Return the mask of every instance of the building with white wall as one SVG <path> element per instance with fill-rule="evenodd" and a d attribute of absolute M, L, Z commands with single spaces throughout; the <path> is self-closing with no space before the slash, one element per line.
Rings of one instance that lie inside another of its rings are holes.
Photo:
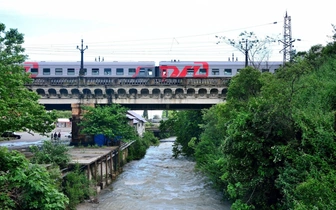
<path fill-rule="evenodd" d="M 129 120 L 129 124 L 135 128 L 138 134 L 138 135 L 142 137 L 144 132 L 145 132 L 145 123 L 147 122 L 142 116 L 138 114 L 134 111 L 129 110 L 126 115 Z"/>

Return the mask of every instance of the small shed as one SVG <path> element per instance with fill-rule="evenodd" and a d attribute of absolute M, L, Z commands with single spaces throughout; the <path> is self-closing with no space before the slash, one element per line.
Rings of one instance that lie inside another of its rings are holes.
<path fill-rule="evenodd" d="M 71 128 L 72 125 L 71 124 L 70 119 L 66 118 L 58 118 L 57 120 L 56 127 L 59 128 Z"/>

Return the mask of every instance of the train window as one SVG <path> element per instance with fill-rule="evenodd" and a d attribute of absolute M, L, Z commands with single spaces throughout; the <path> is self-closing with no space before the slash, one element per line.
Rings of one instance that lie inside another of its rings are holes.
<path fill-rule="evenodd" d="M 63 73 L 63 69 L 61 68 L 55 68 L 55 75 L 62 75 Z"/>
<path fill-rule="evenodd" d="M 262 72 L 269 72 L 269 69 L 262 69 Z"/>
<path fill-rule="evenodd" d="M 199 72 L 200 75 L 206 75 L 206 69 L 200 69 Z"/>
<path fill-rule="evenodd" d="M 139 76 L 146 76 L 145 68 L 140 68 Z"/>
<path fill-rule="evenodd" d="M 232 69 L 224 69 L 224 75 L 232 75 Z"/>
<path fill-rule="evenodd" d="M 212 75 L 219 75 L 219 69 L 212 69 Z"/>
<path fill-rule="evenodd" d="M 111 68 L 104 68 L 104 75 L 111 75 L 112 73 Z"/>
<path fill-rule="evenodd" d="M 136 69 L 134 68 L 129 68 L 128 71 L 128 75 L 134 75 L 136 71 Z"/>
<path fill-rule="evenodd" d="M 31 68 L 31 71 L 30 71 L 32 75 L 37 75 L 38 73 L 38 68 Z"/>
<path fill-rule="evenodd" d="M 124 75 L 124 69 L 122 68 L 117 68 L 116 70 L 116 74 L 119 75 Z"/>
<path fill-rule="evenodd" d="M 99 75 L 99 69 L 97 68 L 93 68 L 92 71 L 92 75 Z"/>
<path fill-rule="evenodd" d="M 193 75 L 194 73 L 194 69 L 188 69 L 187 71 L 187 75 Z"/>
<path fill-rule="evenodd" d="M 148 68 L 148 75 L 151 76 L 153 75 L 153 69 Z"/>
<path fill-rule="evenodd" d="M 50 75 L 50 68 L 43 68 L 43 75 Z"/>
<path fill-rule="evenodd" d="M 75 69 L 73 68 L 68 68 L 67 71 L 67 75 L 75 75 Z"/>

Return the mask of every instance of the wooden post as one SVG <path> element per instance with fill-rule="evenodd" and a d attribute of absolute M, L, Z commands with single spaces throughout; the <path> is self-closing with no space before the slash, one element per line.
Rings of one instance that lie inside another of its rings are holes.
<path fill-rule="evenodd" d="M 118 148 L 118 170 L 120 173 L 120 156 L 121 154 L 120 149 L 120 145 Z M 121 156 L 121 158 L 122 158 L 122 157 Z"/>
<path fill-rule="evenodd" d="M 103 165 L 102 167 L 103 161 L 101 157 L 100 166 L 101 164 L 100 170 L 101 168 L 100 173 L 100 184 L 102 190 L 103 188 Z"/>
<path fill-rule="evenodd" d="M 108 155 L 105 155 L 105 177 L 106 181 L 105 179 L 106 183 L 106 187 L 108 184 L 108 170 L 107 172 L 108 168 L 108 164 L 107 166 L 108 162 Z"/>
<path fill-rule="evenodd" d="M 98 181 L 97 178 L 97 162 L 96 160 L 94 164 L 95 172 L 94 176 L 96 183 Z"/>
<path fill-rule="evenodd" d="M 111 150 L 110 155 L 110 168 L 111 182 L 113 179 L 113 154 Z"/>
<path fill-rule="evenodd" d="M 91 180 L 91 176 L 90 178 L 91 173 L 90 164 L 89 165 L 88 163 L 87 168 L 88 179 Z"/>

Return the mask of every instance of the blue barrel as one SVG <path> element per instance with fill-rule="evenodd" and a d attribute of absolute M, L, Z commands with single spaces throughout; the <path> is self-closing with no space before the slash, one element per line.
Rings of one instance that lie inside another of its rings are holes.
<path fill-rule="evenodd" d="M 105 143 L 105 136 L 102 134 L 98 134 L 94 136 L 94 140 L 95 144 L 99 146 L 103 146 Z"/>

